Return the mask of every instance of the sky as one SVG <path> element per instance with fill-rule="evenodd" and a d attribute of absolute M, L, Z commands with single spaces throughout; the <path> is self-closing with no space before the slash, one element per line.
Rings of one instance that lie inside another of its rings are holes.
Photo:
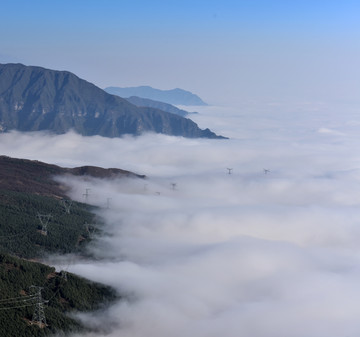
<path fill-rule="evenodd" d="M 212 104 L 222 104 L 257 100 L 297 102 L 306 101 L 324 101 L 349 102 L 358 101 L 360 71 L 356 64 L 360 54 L 360 25 L 359 21 L 360 5 L 358 1 L 311 0 L 247 0 L 232 1 L 144 0 L 105 0 L 49 1 L 3 0 L 0 15 L 0 63 L 19 62 L 28 65 L 36 65 L 58 70 L 68 70 L 101 87 L 149 85 L 162 89 L 182 88 L 193 92 Z"/>

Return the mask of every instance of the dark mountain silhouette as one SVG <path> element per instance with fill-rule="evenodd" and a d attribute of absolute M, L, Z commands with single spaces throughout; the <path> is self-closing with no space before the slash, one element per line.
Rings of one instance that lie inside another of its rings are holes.
<path fill-rule="evenodd" d="M 194 94 L 188 91 L 183 90 L 178 88 L 170 90 L 162 90 L 153 88 L 149 86 L 140 86 L 138 87 L 128 87 L 124 88 L 116 87 L 108 87 L 104 89 L 106 92 L 126 98 L 133 96 L 150 99 L 163 102 L 170 104 L 181 105 L 207 105 L 201 98 Z"/>
<path fill-rule="evenodd" d="M 57 71 L 31 66 L 25 66 L 21 64 L 0 64 L 0 132 L 14 129 L 22 131 L 33 131 L 48 130 L 58 134 L 65 133 L 71 129 L 83 135 L 99 135 L 107 137 L 118 137 L 126 134 L 139 135 L 144 132 L 153 132 L 193 138 L 199 137 L 212 138 L 221 138 L 208 129 L 202 130 L 194 122 L 189 119 L 157 109 L 145 107 L 138 107 L 117 96 L 106 93 L 105 91 L 67 71 Z"/>
<path fill-rule="evenodd" d="M 170 104 L 145 98 L 143 98 L 135 96 L 131 96 L 131 97 L 126 98 L 127 101 L 139 107 L 149 107 L 158 109 L 171 113 L 185 117 L 189 114 L 193 114 L 195 112 L 189 112 L 182 109 L 180 109 Z"/>
<path fill-rule="evenodd" d="M 104 168 L 92 166 L 85 166 L 73 168 L 66 168 L 34 160 L 20 159 L 13 158 L 6 156 L 0 156 L 0 190 L 4 189 L 8 191 L 32 193 L 34 194 L 59 198 L 66 198 L 66 187 L 53 179 L 54 176 L 64 175 L 85 176 L 89 176 L 99 178 L 118 178 L 125 177 L 144 178 L 145 176 L 136 174 L 129 171 L 113 168 Z"/>

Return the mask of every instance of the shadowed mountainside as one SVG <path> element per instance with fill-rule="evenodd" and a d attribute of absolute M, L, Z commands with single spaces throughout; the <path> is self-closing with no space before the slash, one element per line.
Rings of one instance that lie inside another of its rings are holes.
<path fill-rule="evenodd" d="M 208 129 L 202 130 L 192 120 L 154 108 L 144 107 L 138 107 L 117 96 L 106 93 L 105 91 L 67 71 L 58 71 L 32 66 L 25 66 L 21 64 L 0 64 L 0 132 L 15 129 L 21 131 L 33 131 L 48 130 L 58 134 L 65 133 L 72 129 L 78 133 L 86 136 L 99 135 L 106 137 L 119 137 L 126 134 L 139 135 L 145 132 L 152 132 L 192 138 L 224 138 L 215 134 Z"/>
<path fill-rule="evenodd" d="M 106 169 L 99 167 L 91 166 L 87 166 L 72 168 L 66 168 L 37 161 L 22 159 L 18 159 L 5 156 L 0 156 L 0 189 L 4 189 L 10 191 L 32 193 L 46 196 L 65 197 L 66 187 L 53 180 L 53 177 L 68 174 L 78 176 L 90 176 L 98 178 L 135 177 L 140 178 L 144 178 L 145 176 L 136 174 L 128 171 L 115 168 L 110 168 Z"/>

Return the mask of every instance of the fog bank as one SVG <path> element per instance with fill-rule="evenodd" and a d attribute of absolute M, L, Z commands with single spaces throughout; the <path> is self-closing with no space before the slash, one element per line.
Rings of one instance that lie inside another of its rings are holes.
<path fill-rule="evenodd" d="M 73 133 L 57 136 L 35 133 L 22 134 L 15 132 L 0 135 L 0 150 L 3 154 L 46 161 L 67 166 L 92 165 L 120 168 L 147 175 L 146 179 L 122 179 L 107 181 L 96 179 L 65 179 L 72 186 L 71 197 L 82 202 L 85 188 L 90 188 L 89 202 L 100 207 L 99 214 L 106 220 L 104 229 L 107 234 L 96 239 L 90 248 L 100 260 L 74 263 L 69 270 L 117 288 L 126 297 L 101 314 L 80 316 L 86 324 L 100 328 L 104 332 L 86 336 L 134 337 L 153 336 L 187 336 L 318 337 L 358 336 L 360 332 L 358 321 L 360 310 L 360 210 L 360 162 L 358 154 L 360 117 L 351 109 L 340 112 L 329 106 L 276 107 L 254 110 L 206 107 L 196 117 L 198 124 L 207 124 L 217 132 L 232 137 L 228 140 L 189 139 L 150 134 L 135 138 L 109 139 L 98 137 L 82 137 Z"/>

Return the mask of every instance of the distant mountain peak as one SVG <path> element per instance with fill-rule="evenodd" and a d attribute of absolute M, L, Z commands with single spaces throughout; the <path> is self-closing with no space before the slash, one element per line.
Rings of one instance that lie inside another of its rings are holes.
<path fill-rule="evenodd" d="M 103 90 L 111 94 L 117 95 L 124 98 L 128 98 L 134 96 L 153 100 L 175 105 L 202 106 L 207 105 L 200 97 L 188 91 L 178 88 L 173 89 L 169 90 L 162 90 L 153 88 L 150 86 L 140 86 L 136 87 L 108 87 Z"/>
<path fill-rule="evenodd" d="M 124 99 L 110 94 L 88 82 L 67 71 L 58 71 L 32 66 L 25 66 L 21 64 L 0 64 L 0 132 L 4 132 L 9 130 L 32 131 L 48 130 L 58 134 L 65 133 L 72 129 L 81 135 L 100 135 L 106 137 L 119 137 L 126 134 L 139 135 L 145 132 L 152 132 L 192 138 L 225 138 L 219 136 L 207 129 L 203 130 L 198 127 L 196 123 L 187 118 L 152 107 L 138 107 Z"/>

